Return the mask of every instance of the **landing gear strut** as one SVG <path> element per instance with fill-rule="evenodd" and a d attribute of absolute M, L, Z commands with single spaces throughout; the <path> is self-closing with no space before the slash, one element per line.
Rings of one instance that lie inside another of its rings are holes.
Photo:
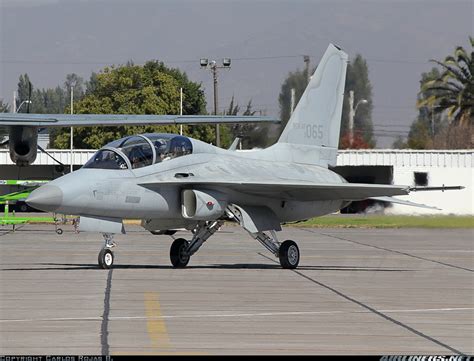
<path fill-rule="evenodd" d="M 280 244 L 277 239 L 275 231 L 271 231 L 271 236 L 263 232 L 254 233 L 250 233 L 252 237 L 259 241 L 260 243 L 277 257 L 279 258 L 280 264 L 282 268 L 287 269 L 296 269 L 299 263 L 300 255 L 299 249 L 296 243 L 291 240 L 287 240 Z"/>
<path fill-rule="evenodd" d="M 229 217 L 239 223 L 249 234 L 277 257 L 278 257 L 282 268 L 287 269 L 296 269 L 299 263 L 300 257 L 299 248 L 295 242 L 291 240 L 287 240 L 280 244 L 277 238 L 276 232 L 273 230 L 268 234 L 262 231 L 256 232 L 252 232 L 245 227 L 241 210 L 237 207 L 230 204 L 227 208 L 227 213 Z"/>
<path fill-rule="evenodd" d="M 105 233 L 103 235 L 105 243 L 104 246 L 99 253 L 98 258 L 98 264 L 100 268 L 105 269 L 109 269 L 113 266 L 114 258 L 114 254 L 111 249 L 116 246 L 115 242 L 113 240 L 113 234 Z"/>
<path fill-rule="evenodd" d="M 170 259 L 173 267 L 178 268 L 186 267 L 192 255 L 197 252 L 204 242 L 216 232 L 221 227 L 224 222 L 222 221 L 210 221 L 208 222 L 200 222 L 194 232 L 193 239 L 189 242 L 182 238 L 179 238 L 174 241 L 170 249 Z"/>

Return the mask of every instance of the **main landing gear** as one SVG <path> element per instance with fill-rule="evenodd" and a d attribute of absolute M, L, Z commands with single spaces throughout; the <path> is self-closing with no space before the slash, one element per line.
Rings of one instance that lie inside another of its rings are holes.
<path fill-rule="evenodd" d="M 104 246 L 99 253 L 98 258 L 98 264 L 100 268 L 105 269 L 109 269 L 112 267 L 114 260 L 114 254 L 111 249 L 116 246 L 115 242 L 113 240 L 113 234 L 105 233 L 103 235 L 105 243 Z"/>
<path fill-rule="evenodd" d="M 219 220 L 220 221 L 199 222 L 197 227 L 194 231 L 193 239 L 189 242 L 182 238 L 175 239 L 170 249 L 170 259 L 174 268 L 182 268 L 187 265 L 191 257 L 202 245 L 206 240 L 210 237 L 222 226 L 224 222 Z"/>
<path fill-rule="evenodd" d="M 174 239 L 170 249 L 170 260 L 174 268 L 182 268 L 186 267 L 190 260 L 191 256 L 195 254 L 206 241 L 224 224 L 223 220 L 200 222 L 194 230 L 192 239 L 189 241 L 183 238 Z M 258 241 L 279 259 L 281 267 L 285 269 L 293 269 L 297 268 L 300 258 L 300 252 L 296 243 L 291 240 L 287 240 L 280 244 L 274 231 L 265 232 L 261 231 L 257 232 L 252 232 L 244 227 L 254 239 Z M 113 240 L 113 234 L 105 233 L 103 235 L 105 243 L 98 256 L 98 264 L 101 269 L 109 269 L 113 266 L 114 260 L 114 254 L 111 249 L 116 246 Z M 237 210 L 233 209 L 231 214 L 236 221 L 242 225 L 241 216 Z"/>
<path fill-rule="evenodd" d="M 279 259 L 281 267 L 285 269 L 296 269 L 299 263 L 300 257 L 299 248 L 295 242 L 291 240 L 287 240 L 280 244 L 277 238 L 276 232 L 273 230 L 268 234 L 262 231 L 253 232 L 246 228 L 242 213 L 238 207 L 229 205 L 227 208 L 227 213 L 229 217 L 234 219 L 238 223 L 255 239 L 259 242 Z"/>
<path fill-rule="evenodd" d="M 271 231 L 269 235 L 264 232 L 251 233 L 249 232 L 252 237 L 260 242 L 260 243 L 277 257 L 279 258 L 280 264 L 282 268 L 287 269 L 294 269 L 298 266 L 300 258 L 300 254 L 299 249 L 296 243 L 291 240 L 287 240 L 280 244 L 277 239 L 275 231 Z"/>
<path fill-rule="evenodd" d="M 183 268 L 188 264 L 191 256 L 198 251 L 202 244 L 218 230 L 222 226 L 224 222 L 220 221 L 200 222 L 195 230 L 191 241 L 181 238 L 176 239 L 172 244 L 170 250 L 170 260 L 174 268 Z M 257 232 L 253 233 L 248 231 L 251 236 L 258 241 L 278 258 L 282 268 L 287 269 L 294 269 L 298 266 L 300 258 L 300 252 L 296 243 L 291 240 L 287 240 L 280 244 L 277 239 L 276 231 L 264 232 Z M 232 209 L 230 214 L 236 221 L 242 225 L 241 215 L 236 209 Z"/>

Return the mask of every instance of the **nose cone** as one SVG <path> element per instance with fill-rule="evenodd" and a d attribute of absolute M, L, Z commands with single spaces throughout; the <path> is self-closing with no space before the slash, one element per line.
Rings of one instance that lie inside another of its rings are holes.
<path fill-rule="evenodd" d="M 57 210 L 60 206 L 62 202 L 63 198 L 63 193 L 59 187 L 52 185 L 44 185 L 37 189 L 32 192 L 26 200 L 26 203 L 32 207 L 45 211 L 53 211 Z"/>

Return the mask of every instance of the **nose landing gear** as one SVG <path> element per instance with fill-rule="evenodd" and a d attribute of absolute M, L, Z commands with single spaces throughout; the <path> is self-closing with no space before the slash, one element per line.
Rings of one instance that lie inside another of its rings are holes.
<path fill-rule="evenodd" d="M 113 266 L 114 258 L 114 254 L 111 249 L 116 246 L 115 242 L 113 240 L 113 234 L 105 233 L 103 235 L 105 243 L 104 246 L 99 253 L 98 258 L 98 264 L 100 268 L 105 269 L 109 269 Z"/>

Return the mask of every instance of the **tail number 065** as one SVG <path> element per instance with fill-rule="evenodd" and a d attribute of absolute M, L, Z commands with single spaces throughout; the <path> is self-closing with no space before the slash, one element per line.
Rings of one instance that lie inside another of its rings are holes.
<path fill-rule="evenodd" d="M 323 137 L 323 125 L 307 125 L 306 127 L 305 136 L 308 138 L 318 139 L 322 139 Z"/>

